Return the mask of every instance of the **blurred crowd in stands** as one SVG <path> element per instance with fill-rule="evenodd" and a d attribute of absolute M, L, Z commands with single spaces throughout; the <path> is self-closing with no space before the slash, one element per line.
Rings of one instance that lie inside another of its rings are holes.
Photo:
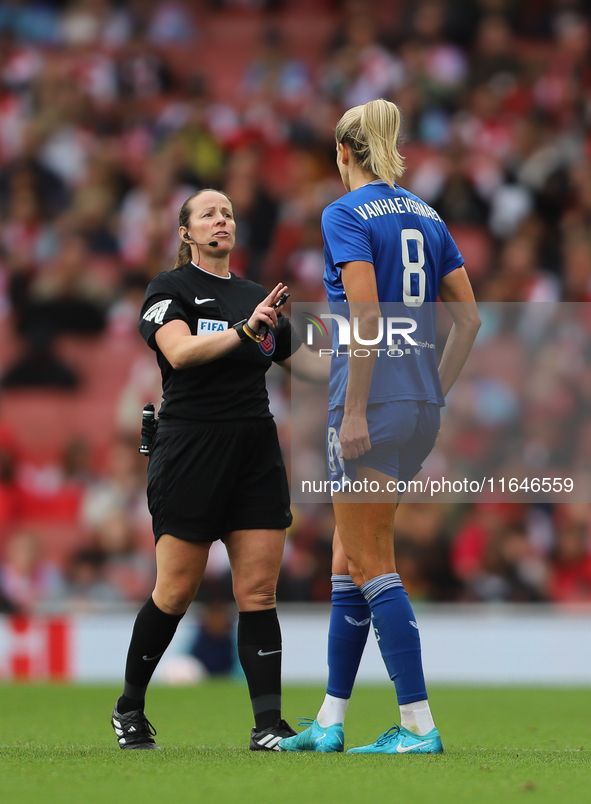
<path fill-rule="evenodd" d="M 321 211 L 343 192 L 334 163 L 334 125 L 346 108 L 383 96 L 401 105 L 404 121 L 401 146 L 407 165 L 401 183 L 439 211 L 462 251 L 478 300 L 494 302 L 591 302 L 591 4 L 586 0 L 153 0 L 74 0 L 67 2 L 0 0 L 0 610 L 21 611 L 66 607 L 82 609 L 139 602 L 149 594 L 154 575 L 149 518 L 145 501 L 146 460 L 137 453 L 140 410 L 146 400 L 159 401 L 157 362 L 135 332 L 146 283 L 175 262 L 178 208 L 196 188 L 221 187 L 233 198 L 239 233 L 231 271 L 269 286 L 281 279 L 289 284 L 293 301 L 323 301 Z M 402 504 L 398 516 L 398 567 L 411 596 L 426 601 L 591 602 L 591 504 L 528 505 L 481 502 L 477 504 Z M 325 601 L 330 598 L 331 506 L 295 506 L 279 591 L 280 600 Z M 217 544 L 201 595 L 210 601 L 230 597 L 228 562 Z M 280 371 L 270 372 L 270 396 L 284 445 L 289 450 L 289 387 Z M 590 412 L 589 351 L 581 356 L 578 404 Z"/>

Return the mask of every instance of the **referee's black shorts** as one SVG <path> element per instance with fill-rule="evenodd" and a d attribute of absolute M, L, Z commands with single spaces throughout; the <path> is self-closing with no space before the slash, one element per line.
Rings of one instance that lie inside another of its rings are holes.
<path fill-rule="evenodd" d="M 201 424 L 160 421 L 151 452 L 148 471 L 148 506 L 153 519 L 153 528 L 156 542 L 163 533 L 194 542 L 208 542 L 222 538 L 232 531 L 243 529 L 285 529 L 291 525 L 292 519 L 287 478 L 274 420 L 267 418 L 223 423 Z"/>

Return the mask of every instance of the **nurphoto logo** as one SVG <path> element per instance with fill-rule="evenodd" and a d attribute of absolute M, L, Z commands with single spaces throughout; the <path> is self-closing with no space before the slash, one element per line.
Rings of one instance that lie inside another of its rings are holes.
<path fill-rule="evenodd" d="M 376 337 L 371 339 L 363 339 L 359 333 L 359 317 L 353 317 L 353 340 L 356 345 L 367 346 L 376 346 L 384 340 L 384 332 L 386 336 L 386 344 L 389 349 L 357 349 L 352 352 L 354 356 L 368 356 L 373 352 L 385 352 L 390 356 L 401 357 L 405 352 L 400 348 L 401 338 L 410 346 L 416 347 L 420 345 L 410 335 L 417 330 L 417 322 L 411 318 L 403 317 L 378 317 L 378 333 Z M 313 346 L 314 330 L 318 330 L 322 336 L 330 334 L 323 320 L 332 320 L 336 323 L 338 330 L 338 346 L 351 346 L 351 323 L 344 315 L 330 314 L 323 314 L 319 317 L 309 313 L 303 313 L 304 318 L 309 322 L 307 326 L 307 346 Z M 322 356 L 330 356 L 335 354 L 335 349 L 320 349 L 318 353 Z M 350 355 L 350 349 L 343 352 L 337 349 L 336 356 Z"/>

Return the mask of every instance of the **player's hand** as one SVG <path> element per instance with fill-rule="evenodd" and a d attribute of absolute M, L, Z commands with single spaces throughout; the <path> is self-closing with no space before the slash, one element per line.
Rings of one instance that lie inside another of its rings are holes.
<path fill-rule="evenodd" d="M 287 287 L 283 283 L 279 283 L 260 304 L 256 307 L 248 321 L 248 325 L 253 331 L 258 332 L 262 323 L 266 324 L 271 329 L 277 325 L 277 311 L 273 309 L 273 306 L 281 296 L 287 291 Z"/>
<path fill-rule="evenodd" d="M 344 415 L 339 435 L 339 440 L 341 445 L 342 455 L 346 460 L 354 460 L 371 450 L 371 446 L 366 417 L 360 414 L 346 414 Z"/>

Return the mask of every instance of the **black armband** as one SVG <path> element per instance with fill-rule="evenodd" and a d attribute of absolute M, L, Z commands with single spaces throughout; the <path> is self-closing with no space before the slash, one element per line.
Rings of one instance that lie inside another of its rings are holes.
<path fill-rule="evenodd" d="M 244 319 L 234 324 L 232 328 L 235 329 L 239 336 L 241 342 L 248 342 L 250 339 L 248 335 L 244 329 L 244 325 L 247 323 L 248 319 Z"/>

